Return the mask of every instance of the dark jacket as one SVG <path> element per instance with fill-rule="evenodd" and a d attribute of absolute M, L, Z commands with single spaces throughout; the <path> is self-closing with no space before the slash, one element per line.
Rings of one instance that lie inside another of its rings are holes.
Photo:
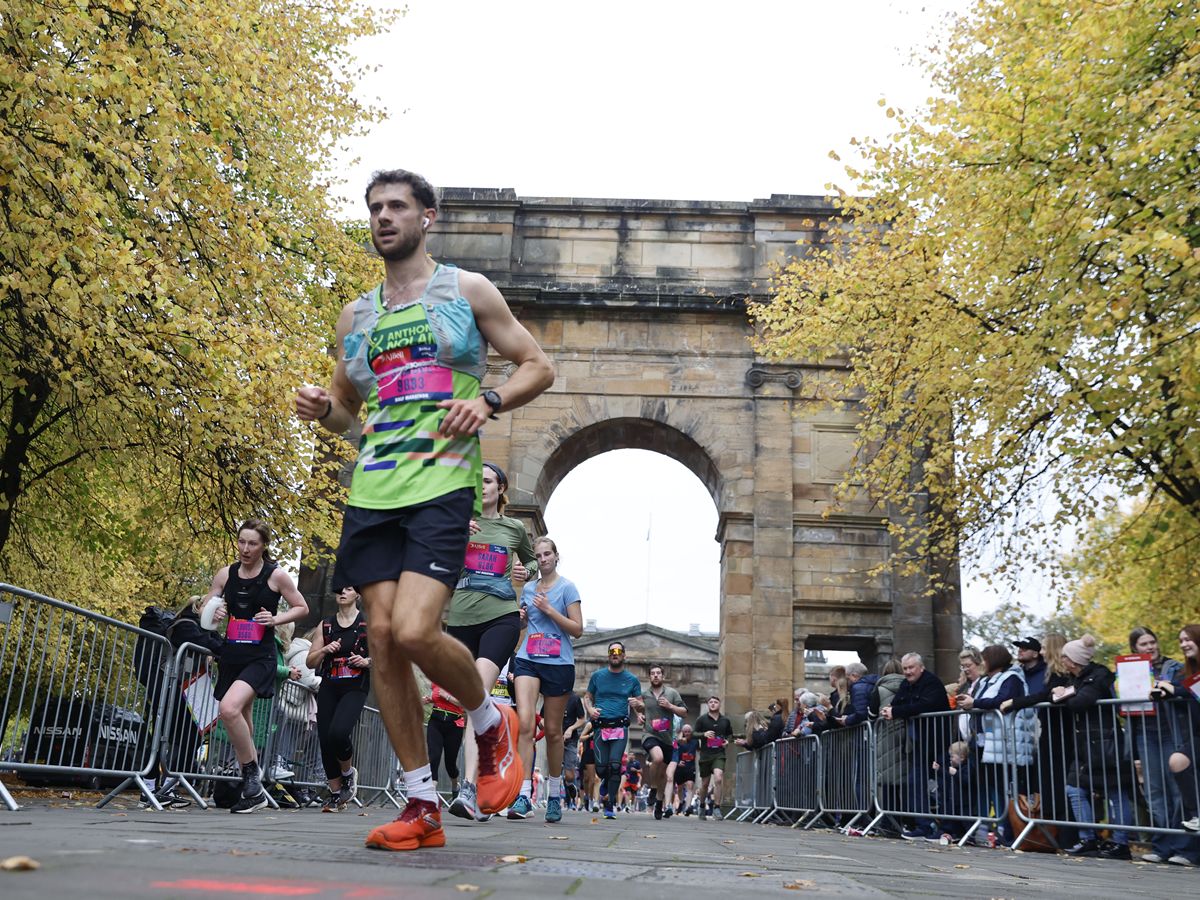
<path fill-rule="evenodd" d="M 1046 677 L 1047 669 L 1047 664 L 1040 656 L 1034 666 L 1024 670 L 1025 680 L 1029 693 L 1035 693 L 1039 692 L 1043 689 Z"/>
<path fill-rule="evenodd" d="M 1074 694 L 1059 702 L 1075 715 L 1075 760 L 1067 776 L 1068 784 L 1094 791 L 1117 788 L 1129 791 L 1133 789 L 1133 774 L 1127 746 L 1113 705 L 1097 706 L 1099 701 L 1114 698 L 1115 675 L 1104 666 L 1093 662 L 1084 667 L 1071 681 L 1069 686 L 1075 689 Z"/>
<path fill-rule="evenodd" d="M 879 679 L 878 675 L 868 674 L 850 685 L 850 705 L 846 715 L 845 725 L 849 727 L 865 721 L 869 718 L 869 706 L 872 689 Z"/>
<path fill-rule="evenodd" d="M 199 616 L 187 609 L 177 615 L 175 619 L 168 628 L 167 635 L 172 646 L 177 649 L 185 643 L 193 643 L 203 647 L 211 653 L 217 656 L 224 645 L 224 640 L 218 632 L 205 630 L 200 625 Z"/>
<path fill-rule="evenodd" d="M 750 734 L 746 736 L 746 749 L 751 750 L 760 748 L 777 740 L 783 735 L 784 725 L 784 719 L 780 713 L 775 713 L 765 727 L 757 729 Z"/>
<path fill-rule="evenodd" d="M 892 700 L 892 714 L 894 718 L 910 718 L 924 713 L 950 711 L 949 700 L 945 687 L 933 672 L 925 669 L 915 683 L 911 683 L 906 679 Z"/>

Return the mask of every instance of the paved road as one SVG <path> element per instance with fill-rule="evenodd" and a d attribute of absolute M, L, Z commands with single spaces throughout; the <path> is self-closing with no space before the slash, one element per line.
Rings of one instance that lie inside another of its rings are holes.
<path fill-rule="evenodd" d="M 678 818 L 657 822 L 646 814 L 623 815 L 614 823 L 570 811 L 559 826 L 547 826 L 539 819 L 472 824 L 448 818 L 446 848 L 400 853 L 364 850 L 362 841 L 369 828 L 396 814 L 380 807 L 330 816 L 316 809 L 234 816 L 223 810 L 172 810 L 156 813 L 125 803 L 100 810 L 68 802 L 25 799 L 19 812 L 0 811 L 0 859 L 25 854 L 42 863 L 37 871 L 0 872 L 0 896 L 8 900 L 68 898 L 283 897 L 346 898 L 494 896 L 532 898 L 568 896 L 609 900 L 661 899 L 680 890 L 693 897 L 749 892 L 790 896 L 995 898 L 999 897 L 1178 898 L 1200 892 L 1200 870 L 969 848 L 959 849 L 784 828 Z M 524 856 L 525 862 L 503 861 L 505 856 Z"/>

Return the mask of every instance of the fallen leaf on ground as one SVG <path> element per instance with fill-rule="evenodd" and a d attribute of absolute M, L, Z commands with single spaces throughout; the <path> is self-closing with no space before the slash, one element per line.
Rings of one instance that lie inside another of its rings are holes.
<path fill-rule="evenodd" d="M 524 863 L 527 861 L 527 857 L 523 855 L 507 855 L 498 858 L 497 862 L 508 863 Z"/>
<path fill-rule="evenodd" d="M 641 837 L 648 839 L 656 839 L 658 835 L 650 834 L 645 834 Z"/>
<path fill-rule="evenodd" d="M 815 887 L 815 882 L 811 880 L 800 879 L 784 883 L 783 888 L 791 890 L 801 890 Z"/>
<path fill-rule="evenodd" d="M 549 837 L 550 840 L 556 840 L 565 841 L 569 839 L 567 836 L 554 835 Z"/>
<path fill-rule="evenodd" d="M 9 871 L 28 871 L 40 869 L 41 864 L 37 861 L 27 856 L 13 856 L 0 861 L 0 870 Z"/>
<path fill-rule="evenodd" d="M 736 844 L 736 841 L 727 839 L 727 840 L 722 841 L 723 844 L 732 845 L 732 844 Z"/>
<path fill-rule="evenodd" d="M 455 885 L 456 890 L 460 892 L 476 892 L 480 890 L 479 886 L 471 884 L 464 883 Z"/>
<path fill-rule="evenodd" d="M 739 877 L 745 877 L 754 878 L 761 877 L 760 873 L 756 873 L 747 871 L 739 873 Z"/>
<path fill-rule="evenodd" d="M 965 864 L 957 864 L 953 867 L 956 869 L 969 869 L 970 867 L 969 865 Z"/>

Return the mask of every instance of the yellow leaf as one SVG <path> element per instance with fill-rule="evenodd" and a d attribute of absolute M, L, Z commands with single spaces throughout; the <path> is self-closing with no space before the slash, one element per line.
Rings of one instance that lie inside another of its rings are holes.
<path fill-rule="evenodd" d="M 28 871 L 40 869 L 41 864 L 37 861 L 27 856 L 13 856 L 0 861 L 0 870 L 9 871 Z"/>
<path fill-rule="evenodd" d="M 523 855 L 507 855 L 498 858 L 497 861 L 503 863 L 524 863 L 527 861 L 527 857 Z"/>

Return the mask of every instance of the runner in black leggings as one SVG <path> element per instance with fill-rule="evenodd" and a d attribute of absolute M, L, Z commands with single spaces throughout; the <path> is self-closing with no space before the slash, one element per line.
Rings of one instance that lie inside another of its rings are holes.
<path fill-rule="evenodd" d="M 307 664 L 323 677 L 317 697 L 317 726 L 324 768 L 331 795 L 322 809 L 326 812 L 338 812 L 355 799 L 357 791 L 357 772 L 353 765 L 352 734 L 367 698 L 371 660 L 368 655 L 366 623 L 357 605 L 360 598 L 356 590 L 350 586 L 337 594 L 337 613 L 323 620 L 307 657 Z"/>

